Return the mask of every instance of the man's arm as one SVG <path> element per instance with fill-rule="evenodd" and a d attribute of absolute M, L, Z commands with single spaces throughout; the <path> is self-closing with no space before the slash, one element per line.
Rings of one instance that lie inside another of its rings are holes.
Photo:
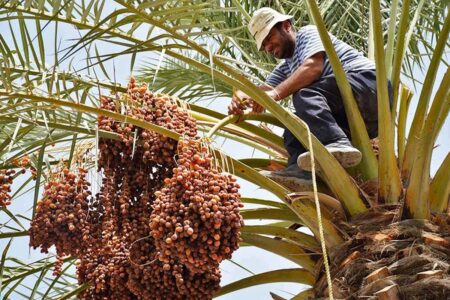
<path fill-rule="evenodd" d="M 324 62 L 324 52 L 319 52 L 308 58 L 299 67 L 294 73 L 274 88 L 267 85 L 258 86 L 259 88 L 267 93 L 270 97 L 276 101 L 279 101 L 301 89 L 309 85 L 318 79 L 322 73 Z M 253 112 L 260 113 L 264 111 L 264 108 L 244 93 L 238 90 L 233 96 L 232 100 L 228 108 L 228 113 L 231 114 L 238 115 L 243 114 L 246 107 L 252 107 Z"/>
<path fill-rule="evenodd" d="M 319 52 L 308 58 L 298 68 L 295 72 L 271 91 L 268 92 L 268 95 L 276 101 L 283 99 L 288 96 L 309 85 L 318 79 L 319 79 L 321 74 L 322 74 L 324 62 L 324 52 Z"/>

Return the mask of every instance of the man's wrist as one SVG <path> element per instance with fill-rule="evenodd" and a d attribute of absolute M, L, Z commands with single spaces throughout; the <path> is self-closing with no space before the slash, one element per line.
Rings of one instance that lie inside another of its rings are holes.
<path fill-rule="evenodd" d="M 276 90 L 277 89 L 273 89 L 267 92 L 267 93 L 269 96 L 270 97 L 274 100 L 277 101 L 281 100 L 281 98 L 279 94 Z"/>

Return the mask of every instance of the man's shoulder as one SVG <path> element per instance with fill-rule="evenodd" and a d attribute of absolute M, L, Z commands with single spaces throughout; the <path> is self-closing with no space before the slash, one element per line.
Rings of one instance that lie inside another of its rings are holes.
<path fill-rule="evenodd" d="M 313 39 L 317 36 L 318 30 L 317 32 L 317 27 L 314 25 L 306 25 L 301 27 L 300 27 L 298 31 L 297 30 L 296 39 L 297 45 L 302 44 L 303 44 L 311 39 Z"/>
<path fill-rule="evenodd" d="M 314 25 L 306 25 L 301 27 L 299 28 L 301 29 L 299 29 L 297 34 L 299 35 L 304 34 L 310 32 L 317 32 L 317 27 Z"/>
<path fill-rule="evenodd" d="M 296 51 L 300 51 L 312 40 L 316 40 L 317 36 L 317 27 L 314 25 L 305 25 L 300 28 L 297 32 L 296 37 Z"/>

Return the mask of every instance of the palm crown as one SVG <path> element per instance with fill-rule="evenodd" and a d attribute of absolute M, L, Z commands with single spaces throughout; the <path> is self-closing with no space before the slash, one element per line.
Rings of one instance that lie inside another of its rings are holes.
<path fill-rule="evenodd" d="M 256 209 L 243 209 L 242 214 L 245 219 L 277 219 L 286 222 L 244 227 L 242 231 L 243 242 L 271 251 L 295 262 L 300 268 L 274 271 L 252 276 L 223 287 L 217 295 L 265 282 L 292 281 L 314 286 L 318 292 L 324 285 L 326 275 L 313 277 L 314 270 L 323 270 L 318 252 L 329 250 L 334 265 L 352 257 L 336 256 L 336 249 L 342 249 L 351 238 L 352 231 L 339 228 L 344 221 L 357 224 L 375 208 L 385 205 L 396 210 L 389 220 L 418 219 L 436 220 L 437 216 L 448 211 L 450 186 L 448 154 L 431 181 L 429 172 L 435 140 L 448 115 L 450 81 L 448 67 L 441 83 L 435 81 L 439 66 L 444 64 L 450 26 L 447 7 L 440 1 L 394 1 L 390 2 L 364 1 L 354 5 L 337 1 L 303 1 L 299 3 L 274 1 L 273 8 L 295 16 L 295 26 L 316 23 L 344 99 L 354 144 L 363 152 L 363 162 L 354 170 L 344 170 L 315 137 L 310 137 L 307 125 L 283 107 L 275 103 L 255 86 L 265 78 L 276 62 L 256 49 L 254 42 L 245 27 L 252 11 L 259 7 L 252 1 L 113 1 L 116 9 L 110 10 L 108 1 L 0 1 L 2 32 L 11 36 L 10 41 L 0 36 L 0 82 L 1 169 L 17 168 L 17 161 L 27 157 L 36 171 L 13 190 L 12 201 L 26 191 L 34 199 L 29 202 L 31 209 L 26 216 L 4 207 L 2 211 L 2 239 L 29 235 L 26 226 L 34 215 L 40 195 L 40 188 L 52 166 L 62 161 L 70 167 L 86 149 L 94 149 L 97 138 L 118 139 L 116 134 L 96 128 L 96 117 L 102 115 L 177 139 L 180 134 L 118 113 L 113 114 L 99 107 L 99 94 L 125 93 L 126 88 L 115 80 L 110 71 L 113 60 L 123 56 L 130 57 L 130 70 L 136 69 L 135 62 L 147 52 L 158 54 L 139 70 L 139 79 L 150 82 L 153 89 L 180 97 L 207 136 L 221 135 L 259 150 L 272 159 L 238 159 L 222 154 L 217 158 L 238 176 L 271 192 L 283 202 L 243 197 L 243 203 L 261 205 Z M 379 84 L 379 151 L 376 157 L 342 69 L 327 37 L 326 29 L 376 60 L 378 82 L 392 81 L 394 89 L 394 108 L 391 113 L 386 100 L 388 92 Z M 53 263 L 53 259 L 43 259 L 33 262 L 22 262 L 11 256 L 10 247 L 15 242 L 11 240 L 5 245 L 1 262 L 0 281 L 6 300 L 21 285 L 29 295 L 66 299 L 85 289 L 88 285 L 77 286 L 71 280 L 73 259 L 67 258 L 62 276 L 48 279 L 47 273 Z M 248 120 L 288 127 L 307 148 L 313 149 L 316 160 L 322 169 L 320 193 L 308 192 L 287 196 L 290 191 L 259 174 L 257 170 L 284 163 L 286 156 L 280 137 Z M 239 119 L 195 104 L 196 101 L 230 97 L 234 89 L 243 90 L 270 112 L 259 115 L 248 114 Z M 414 67 L 425 68 L 424 55 L 430 59 L 410 129 L 406 134 L 406 118 L 412 93 L 400 80 L 401 74 L 415 81 Z M 58 30 L 62 23 L 74 26 L 80 34 L 67 49 L 60 49 Z M 86 67 L 76 72 L 73 58 L 81 52 L 86 53 Z M 49 24 L 55 25 L 54 46 L 49 46 L 45 36 Z M 294 230 L 293 223 L 310 228 L 312 236 Z M 33 274 L 40 274 L 32 287 L 24 279 Z M 319 200 L 323 212 L 319 222 L 314 199 Z M 443 231 L 439 246 L 446 245 L 448 231 Z M 85 160 L 86 167 L 95 167 L 96 157 Z M 311 295 L 313 290 L 299 293 L 297 299 Z M 368 189 L 376 180 L 376 192 L 370 193 Z M 331 269 L 331 274 L 336 277 L 339 270 Z M 448 280 L 448 268 L 445 272 L 442 280 Z M 439 235 L 438 229 L 428 234 Z M 432 95 L 434 85 L 438 91 Z"/>

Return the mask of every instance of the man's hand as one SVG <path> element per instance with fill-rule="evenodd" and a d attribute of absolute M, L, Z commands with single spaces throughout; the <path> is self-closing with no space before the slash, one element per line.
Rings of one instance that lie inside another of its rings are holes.
<path fill-rule="evenodd" d="M 252 107 L 252 111 L 255 113 L 263 113 L 265 110 L 265 108 L 252 99 L 250 99 L 250 107 Z M 271 98 L 276 101 L 278 101 L 280 100 L 279 95 L 274 88 L 271 90 L 265 91 L 267 95 Z"/>
<path fill-rule="evenodd" d="M 250 102 L 253 101 L 250 97 L 243 92 L 239 90 L 237 90 L 233 95 L 232 100 L 229 106 L 228 107 L 228 114 L 231 115 L 242 115 L 247 107 L 249 107 Z"/>
<path fill-rule="evenodd" d="M 238 90 L 233 95 L 232 101 L 228 107 L 228 115 L 242 115 L 247 107 L 251 107 L 253 113 L 261 113 L 265 111 L 264 107 L 259 104 L 242 91 Z M 271 90 L 265 90 L 266 94 L 271 98 L 276 101 L 280 101 L 279 95 L 274 88 L 269 89 Z"/>
<path fill-rule="evenodd" d="M 263 110 L 265 110 L 263 106 L 259 105 L 257 102 L 252 99 L 250 102 L 250 105 L 252 109 L 253 114 L 254 113 L 261 113 L 265 111 Z"/>

